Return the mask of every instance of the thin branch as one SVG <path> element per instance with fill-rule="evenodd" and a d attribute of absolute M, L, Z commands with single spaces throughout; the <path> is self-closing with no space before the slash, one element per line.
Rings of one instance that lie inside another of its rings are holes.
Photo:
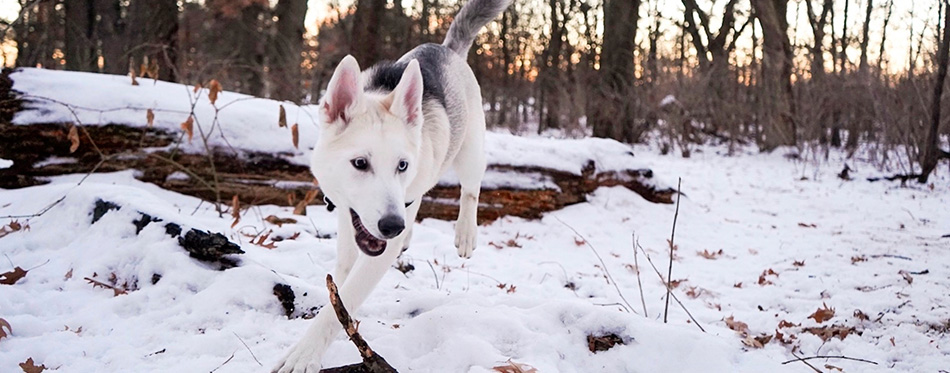
<path fill-rule="evenodd" d="M 800 357 L 796 354 L 794 352 L 790 352 L 792 355 L 796 357 L 796 359 L 792 361 L 801 361 L 801 362 L 809 367 L 816 372 L 820 373 L 824 373 L 823 372 L 809 363 L 804 359 Z"/>
<path fill-rule="evenodd" d="M 628 302 L 614 279 L 607 268 L 605 263 L 602 258 L 586 237 L 585 237 L 574 228 L 555 216 L 552 216 L 557 220 L 570 229 L 583 240 L 586 245 L 590 248 L 601 264 L 601 268 L 606 276 L 615 288 L 619 296 L 625 305 L 624 307 L 626 311 L 638 314 Z"/>
<path fill-rule="evenodd" d="M 640 296 L 644 314 L 644 317 L 649 317 L 647 311 L 642 283 L 641 280 L 639 267 L 638 260 L 638 250 L 636 249 L 637 243 L 635 232 L 632 237 L 634 248 L 634 254 L 635 264 L 634 264 L 636 272 Z"/>
<path fill-rule="evenodd" d="M 234 332 L 232 332 L 239 340 L 249 352 L 254 359 L 259 365 L 259 366 L 263 366 L 263 365 L 254 354 L 249 347 L 240 336 L 239 336 Z"/>
<path fill-rule="evenodd" d="M 691 313 L 685 306 L 678 298 L 675 294 L 671 292 L 670 294 L 673 298 L 687 314 L 689 317 L 697 326 L 701 331 L 706 332 L 705 330 L 699 323 Z M 637 245 L 637 249 L 641 250 L 644 254 L 651 266 L 662 282 L 666 285 L 669 290 L 670 287 L 670 283 L 665 281 L 662 275 L 658 269 L 652 261 L 650 257 L 641 246 Z"/>
<path fill-rule="evenodd" d="M 782 362 L 783 365 L 798 361 L 802 361 L 816 359 L 841 359 L 868 363 L 878 365 L 878 363 L 873 361 L 859 358 L 855 358 L 841 355 L 834 356 L 828 355 L 817 355 L 819 356 L 803 357 L 798 357 L 794 359 Z"/>
<path fill-rule="evenodd" d="M 340 298 L 337 287 L 333 280 L 332 275 L 328 274 L 326 280 L 327 287 L 329 291 L 330 302 L 335 312 L 337 317 L 350 340 L 356 345 L 363 359 L 363 365 L 369 373 L 396 373 L 396 370 L 381 356 L 375 353 L 358 332 L 358 321 L 352 320 Z"/>
<path fill-rule="evenodd" d="M 680 203 L 681 191 L 681 178 L 678 179 L 677 196 L 677 200 L 673 223 L 670 242 L 669 243 L 669 262 L 667 278 L 667 293 L 666 302 L 664 310 L 664 323 L 667 323 L 668 315 L 669 301 L 672 290 L 671 282 L 672 280 L 672 269 L 674 258 L 674 242 L 676 225 Z"/>

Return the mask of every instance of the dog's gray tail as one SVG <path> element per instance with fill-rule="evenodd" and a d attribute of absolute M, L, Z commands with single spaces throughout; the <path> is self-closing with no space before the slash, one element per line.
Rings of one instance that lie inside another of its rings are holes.
<path fill-rule="evenodd" d="M 463 6 L 451 24 L 447 36 L 442 45 L 467 58 L 468 52 L 472 45 L 476 36 L 481 29 L 499 15 L 511 4 L 512 0 L 471 0 Z"/>

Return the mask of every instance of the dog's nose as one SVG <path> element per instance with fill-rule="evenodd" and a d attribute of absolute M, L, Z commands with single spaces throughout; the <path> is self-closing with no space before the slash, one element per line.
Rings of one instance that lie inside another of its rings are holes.
<path fill-rule="evenodd" d="M 378 226 L 380 232 L 385 238 L 390 239 L 397 236 L 404 230 L 405 226 L 403 218 L 395 215 L 386 215 L 379 221 Z"/>

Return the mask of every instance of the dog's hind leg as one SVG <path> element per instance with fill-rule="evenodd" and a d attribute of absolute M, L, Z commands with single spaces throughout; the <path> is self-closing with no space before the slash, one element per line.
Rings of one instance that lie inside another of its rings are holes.
<path fill-rule="evenodd" d="M 339 283 L 343 283 L 348 276 L 359 254 L 359 250 L 354 239 L 342 239 L 347 238 L 355 237 L 354 229 L 351 222 L 351 218 L 349 213 L 340 212 L 338 215 L 339 220 L 338 229 L 337 249 L 338 253 L 337 258 L 337 262 L 334 273 L 334 279 Z"/>
<path fill-rule="evenodd" d="M 459 178 L 461 188 L 459 215 L 457 219 L 455 245 L 457 247 L 459 256 L 469 258 L 476 247 L 477 227 L 477 210 L 481 183 L 485 173 L 486 163 L 484 152 L 485 123 L 484 116 L 480 109 L 474 111 L 471 122 L 469 121 L 466 134 L 459 151 L 454 161 L 453 166 Z"/>

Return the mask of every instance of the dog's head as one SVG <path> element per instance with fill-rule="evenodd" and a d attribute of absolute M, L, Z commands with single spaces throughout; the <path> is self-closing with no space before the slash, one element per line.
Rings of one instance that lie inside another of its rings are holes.
<path fill-rule="evenodd" d="M 386 248 L 386 240 L 398 236 L 410 222 L 405 222 L 407 204 L 405 192 L 417 173 L 417 162 L 421 142 L 423 114 L 422 109 L 423 79 L 416 59 L 409 62 L 396 88 L 390 93 L 364 92 L 360 68 L 355 58 L 347 55 L 337 67 L 330 81 L 326 92 L 320 103 L 321 134 L 311 157 L 311 170 L 319 182 L 322 190 L 340 209 L 340 213 L 349 214 L 356 233 L 356 241 L 361 250 L 369 256 L 380 255 Z"/>

